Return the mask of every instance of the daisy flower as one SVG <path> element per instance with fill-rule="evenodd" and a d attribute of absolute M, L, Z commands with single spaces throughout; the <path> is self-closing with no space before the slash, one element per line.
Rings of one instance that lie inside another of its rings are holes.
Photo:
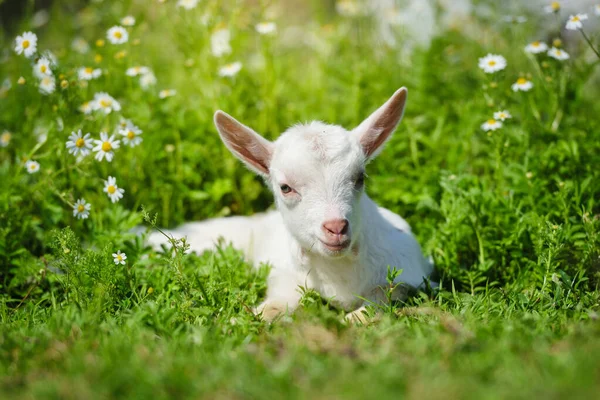
<path fill-rule="evenodd" d="M 171 97 L 176 95 L 176 90 L 172 89 L 164 89 L 159 92 L 159 97 L 160 99 L 164 99 L 168 97 Z"/>
<path fill-rule="evenodd" d="M 56 87 L 55 78 L 52 76 L 46 76 L 41 79 L 41 80 L 39 84 L 39 91 L 43 94 L 50 94 L 54 92 Z"/>
<path fill-rule="evenodd" d="M 94 95 L 94 99 L 92 103 L 92 107 L 94 111 L 101 110 L 106 114 L 110 114 L 113 110 L 116 111 L 120 111 L 121 109 L 120 103 L 116 101 L 113 97 L 104 92 L 99 92 Z"/>
<path fill-rule="evenodd" d="M 119 26 L 112 26 L 107 32 L 107 39 L 113 44 L 122 44 L 127 42 L 128 40 L 128 33 L 123 27 Z"/>
<path fill-rule="evenodd" d="M 124 189 L 120 188 L 116 185 L 116 178 L 109 176 L 107 181 L 106 179 L 105 184 L 103 191 L 110 197 L 112 203 L 118 202 L 122 198 L 124 193 Z"/>
<path fill-rule="evenodd" d="M 135 24 L 135 18 L 132 16 L 128 15 L 121 19 L 121 24 L 124 26 L 128 26 L 128 27 L 136 25 Z"/>
<path fill-rule="evenodd" d="M 586 14 L 577 14 L 575 15 L 571 15 L 568 20 L 566 24 L 566 29 L 571 30 L 578 30 L 582 29 L 583 25 L 583 21 L 588 19 L 588 15 Z"/>
<path fill-rule="evenodd" d="M 506 121 L 504 120 L 508 119 L 512 118 L 512 116 L 508 111 L 504 110 L 496 112 L 493 115 L 495 120 Z"/>
<path fill-rule="evenodd" d="M 52 72 L 50 66 L 50 62 L 46 57 L 42 57 L 40 58 L 39 58 L 34 67 L 34 73 L 37 77 L 41 78 L 52 75 Z"/>
<path fill-rule="evenodd" d="M 83 198 L 81 198 L 74 204 L 73 209 L 73 216 L 78 218 L 76 219 L 88 219 L 91 208 L 91 204 L 86 202 Z"/>
<path fill-rule="evenodd" d="M 525 78 L 521 77 L 511 86 L 512 90 L 516 92 L 519 91 L 528 91 L 533 87 L 533 83 Z"/>
<path fill-rule="evenodd" d="M 548 5 L 544 7 L 544 11 L 547 13 L 557 13 L 560 11 L 561 7 L 560 3 L 557 1 L 553 1 L 555 2 L 552 2 Z"/>
<path fill-rule="evenodd" d="M 232 49 L 230 45 L 230 31 L 226 28 L 222 28 L 217 30 L 212 34 L 210 39 L 211 45 L 211 50 L 212 54 L 216 57 L 220 57 L 227 54 L 231 53 Z"/>
<path fill-rule="evenodd" d="M 111 162 L 114 156 L 114 151 L 120 147 L 120 140 L 115 140 L 114 135 L 108 137 L 108 133 L 102 132 L 100 134 L 100 140 L 93 140 L 96 146 L 91 150 L 98 153 L 95 156 L 95 160 L 102 161 L 104 157 L 109 162 Z"/>
<path fill-rule="evenodd" d="M 482 129 L 487 132 L 488 131 L 494 131 L 502 127 L 503 123 L 494 119 L 490 119 L 481 125 L 481 129 Z"/>
<path fill-rule="evenodd" d="M 194 9 L 197 5 L 199 1 L 200 0 L 178 0 L 177 5 L 177 7 L 181 7 L 187 9 L 187 10 Z"/>
<path fill-rule="evenodd" d="M 548 50 L 548 47 L 546 43 L 539 41 L 535 41 L 533 42 L 528 44 L 524 49 L 527 53 L 536 54 L 538 54 L 544 52 Z"/>
<path fill-rule="evenodd" d="M 0 147 L 7 147 L 10 143 L 12 136 L 12 134 L 8 131 L 4 131 L 0 136 Z"/>
<path fill-rule="evenodd" d="M 98 78 L 101 74 L 102 73 L 101 69 L 96 69 L 89 67 L 83 67 L 78 69 L 78 79 L 81 80 L 90 80 Z"/>
<path fill-rule="evenodd" d="M 146 74 L 150 72 L 149 68 L 145 66 L 133 66 L 135 67 L 131 67 L 126 70 L 126 75 L 132 77 Z"/>
<path fill-rule="evenodd" d="M 140 81 L 140 85 L 142 89 L 146 89 L 156 84 L 157 80 L 155 76 L 152 72 L 149 72 L 142 75 L 141 74 Z"/>
<path fill-rule="evenodd" d="M 121 252 L 119 249 L 117 253 L 113 253 L 112 255 L 114 259 L 114 263 L 117 265 L 122 264 L 120 265 L 125 265 L 127 257 L 125 253 L 121 253 Z"/>
<path fill-rule="evenodd" d="M 135 147 L 141 143 L 143 139 L 139 137 L 143 132 L 136 125 L 130 124 L 124 128 L 119 130 L 119 134 L 123 136 L 123 143 L 131 147 Z"/>
<path fill-rule="evenodd" d="M 273 22 L 261 22 L 255 26 L 256 31 L 260 34 L 263 35 L 268 35 L 274 33 L 275 33 L 277 28 L 275 23 Z"/>
<path fill-rule="evenodd" d="M 72 132 L 66 144 L 69 153 L 75 155 L 87 156 L 91 151 L 93 147 L 92 141 L 90 133 L 86 133 L 84 137 L 80 128 L 77 132 Z"/>
<path fill-rule="evenodd" d="M 507 66 L 506 60 L 502 55 L 487 54 L 486 56 L 479 59 L 479 67 L 486 73 L 494 73 L 498 71 L 502 70 Z"/>
<path fill-rule="evenodd" d="M 71 48 L 77 52 L 81 54 L 85 54 L 89 51 L 90 47 L 87 41 L 84 39 L 80 37 L 76 37 L 72 42 L 71 44 Z"/>
<path fill-rule="evenodd" d="M 563 50 L 559 49 L 555 47 L 553 47 L 548 51 L 547 55 L 551 57 L 561 61 L 566 60 L 570 58 L 569 54 Z"/>
<path fill-rule="evenodd" d="M 30 174 L 37 173 L 40 169 L 40 165 L 38 162 L 30 160 L 29 160 L 25 163 L 25 167 L 28 173 Z"/>
<path fill-rule="evenodd" d="M 17 36 L 15 43 L 15 51 L 18 55 L 23 54 L 28 58 L 32 56 L 36 52 L 37 48 L 37 37 L 34 33 L 30 32 L 24 32 L 21 36 Z"/>
<path fill-rule="evenodd" d="M 91 114 L 91 113 L 93 110 L 92 104 L 89 102 L 84 102 L 78 109 L 79 111 L 87 115 Z"/>
<path fill-rule="evenodd" d="M 219 69 L 219 76 L 224 77 L 232 77 L 236 75 L 240 71 L 242 67 L 242 63 L 240 62 L 234 62 L 224 66 Z"/>

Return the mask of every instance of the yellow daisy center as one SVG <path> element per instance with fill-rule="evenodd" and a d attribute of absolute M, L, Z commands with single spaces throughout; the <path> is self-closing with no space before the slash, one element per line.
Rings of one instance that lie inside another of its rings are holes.
<path fill-rule="evenodd" d="M 489 62 L 488 60 L 488 65 L 490 66 L 494 66 L 498 63 L 494 60 L 490 60 Z"/>
<path fill-rule="evenodd" d="M 107 188 L 107 192 L 110 194 L 114 194 L 116 191 L 116 189 L 114 185 L 109 185 Z"/>
<path fill-rule="evenodd" d="M 103 99 L 99 102 L 101 106 L 106 108 L 111 106 L 112 102 L 110 99 Z"/>
<path fill-rule="evenodd" d="M 22 42 L 22 46 L 25 50 L 26 49 L 30 46 L 30 42 L 27 40 L 23 40 Z"/>
<path fill-rule="evenodd" d="M 102 147 L 101 147 L 104 152 L 108 152 L 112 150 L 112 146 L 110 142 L 106 141 L 102 143 Z"/>
<path fill-rule="evenodd" d="M 527 83 L 527 80 L 524 78 L 520 78 L 517 80 L 517 84 L 519 85 L 523 85 Z"/>
<path fill-rule="evenodd" d="M 536 41 L 531 44 L 533 47 L 538 47 L 540 46 L 540 42 L 538 41 Z"/>
<path fill-rule="evenodd" d="M 78 204 L 77 210 L 80 214 L 81 213 L 85 211 L 85 206 L 82 204 L 80 204 L 79 206 Z"/>
<path fill-rule="evenodd" d="M 118 261 L 123 261 L 123 259 L 121 255 L 119 253 L 116 258 L 117 258 Z"/>
<path fill-rule="evenodd" d="M 573 16 L 571 20 L 573 21 L 571 22 L 576 22 L 580 21 L 580 18 L 577 16 Z"/>
<path fill-rule="evenodd" d="M 557 1 L 555 1 L 551 3 L 551 6 L 552 10 L 557 11 L 560 9 L 560 3 Z"/>
<path fill-rule="evenodd" d="M 506 118 L 506 114 L 502 113 L 500 113 L 499 116 L 499 118 L 504 119 L 502 118 Z"/>
<path fill-rule="evenodd" d="M 40 67 L 40 71 L 43 73 L 45 73 L 47 70 L 47 66 L 45 65 L 41 65 Z"/>
<path fill-rule="evenodd" d="M 94 70 L 90 67 L 86 67 L 84 71 L 86 72 L 84 73 L 91 74 L 93 71 Z"/>
<path fill-rule="evenodd" d="M 497 123 L 496 120 L 492 119 L 490 119 L 486 122 L 490 125 L 495 125 Z"/>
<path fill-rule="evenodd" d="M 85 140 L 82 138 L 78 138 L 75 143 L 76 147 L 80 148 L 84 146 L 85 144 Z"/>
<path fill-rule="evenodd" d="M 129 130 L 127 134 L 128 139 L 132 140 L 133 138 L 134 140 L 135 134 L 133 131 Z"/>
<path fill-rule="evenodd" d="M 4 143 L 10 142 L 9 141 L 11 137 L 10 133 L 5 133 L 0 136 L 0 141 L 2 141 Z"/>
<path fill-rule="evenodd" d="M 30 170 L 34 170 L 36 169 L 36 165 L 34 164 L 30 164 L 29 170 L 30 168 Z"/>
<path fill-rule="evenodd" d="M 120 39 L 121 39 L 123 35 L 122 36 L 122 32 L 118 31 L 115 31 L 113 35 L 115 38 Z"/>

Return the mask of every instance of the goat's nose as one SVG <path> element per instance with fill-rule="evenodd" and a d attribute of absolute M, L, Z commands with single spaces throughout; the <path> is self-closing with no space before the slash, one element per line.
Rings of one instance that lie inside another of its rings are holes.
<path fill-rule="evenodd" d="M 334 220 L 327 221 L 322 225 L 323 229 L 326 234 L 335 235 L 344 235 L 348 232 L 348 228 L 349 224 L 347 219 L 336 219 Z"/>

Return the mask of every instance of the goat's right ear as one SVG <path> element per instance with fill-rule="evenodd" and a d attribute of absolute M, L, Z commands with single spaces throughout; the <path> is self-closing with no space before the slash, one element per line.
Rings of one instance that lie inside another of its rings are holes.
<path fill-rule="evenodd" d="M 269 176 L 269 169 L 274 147 L 273 143 L 264 138 L 250 128 L 242 124 L 232 117 L 219 109 L 214 115 L 214 122 L 221 138 L 228 149 L 251 169 L 258 174 L 265 176 Z"/>

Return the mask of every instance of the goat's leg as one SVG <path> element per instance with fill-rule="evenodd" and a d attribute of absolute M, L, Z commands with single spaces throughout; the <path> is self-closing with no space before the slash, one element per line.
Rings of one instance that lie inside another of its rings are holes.
<path fill-rule="evenodd" d="M 266 299 L 255 309 L 255 313 L 261 315 L 264 320 L 270 322 L 282 314 L 293 312 L 298 306 L 301 296 L 300 285 L 300 281 L 296 279 L 293 273 L 286 271 L 283 273 L 275 269 L 272 270 L 268 280 L 268 289 Z"/>

